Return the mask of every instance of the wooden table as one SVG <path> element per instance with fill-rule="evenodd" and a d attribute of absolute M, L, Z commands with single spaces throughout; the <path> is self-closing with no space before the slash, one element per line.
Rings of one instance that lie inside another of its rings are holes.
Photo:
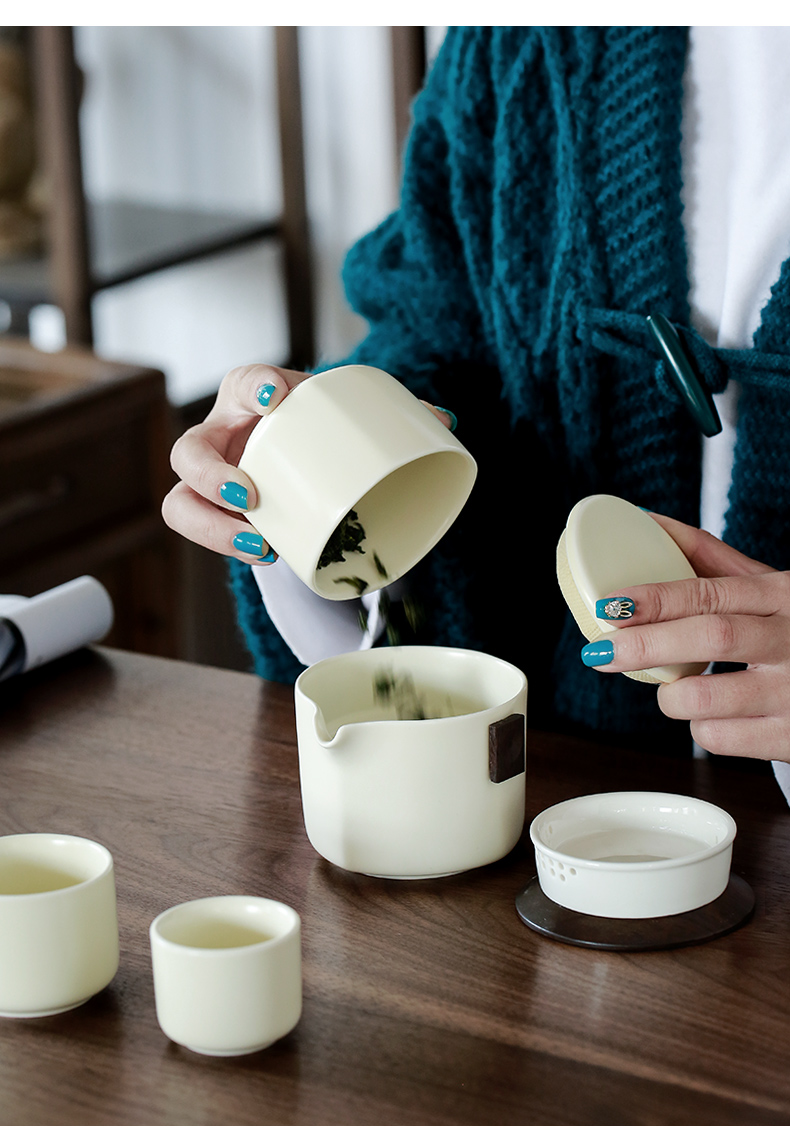
<path fill-rule="evenodd" d="M 120 969 L 110 988 L 74 1012 L 34 1021 L 0 1020 L 0 1118 L 4 1124 L 774 1124 L 790 1122 L 790 815 L 768 768 L 756 763 L 746 769 L 671 757 L 660 760 L 530 732 L 528 752 L 528 817 L 563 797 L 620 788 L 655 788 L 695 794 L 727 808 L 739 824 L 733 865 L 757 892 L 757 911 L 748 926 L 708 944 L 673 951 L 627 954 L 592 951 L 556 943 L 525 928 L 513 901 L 535 870 L 527 839 L 501 863 L 454 878 L 418 883 L 384 882 L 344 873 L 322 861 L 306 840 L 301 817 L 291 691 L 251 676 L 109 650 L 86 651 L 4 686 L 0 694 L 0 832 L 51 831 L 89 835 L 110 847 L 116 862 L 122 952 Z M 164 908 L 188 898 L 235 892 L 270 896 L 293 905 L 302 915 L 305 1001 L 302 1020 L 290 1036 L 257 1055 L 225 1060 L 200 1057 L 167 1041 L 156 1023 L 147 936 L 149 921 Z"/>

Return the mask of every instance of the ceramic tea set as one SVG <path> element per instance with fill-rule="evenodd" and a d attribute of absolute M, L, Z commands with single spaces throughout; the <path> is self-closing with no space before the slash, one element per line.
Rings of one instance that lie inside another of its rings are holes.
<path fill-rule="evenodd" d="M 337 656 L 312 665 L 297 679 L 295 695 L 303 809 L 308 838 L 320 855 L 341 868 L 374 876 L 412 879 L 457 873 L 499 860 L 517 844 L 524 822 L 527 679 L 516 667 L 481 653 L 441 647 L 390 647 Z M 310 378 L 255 429 L 240 464 L 259 490 L 260 505 L 249 517 L 302 580 L 322 596 L 349 597 L 394 581 L 427 553 L 458 515 L 471 490 L 477 467 L 462 445 L 402 386 L 380 370 L 353 365 Z M 672 795 L 618 794 L 561 803 L 532 823 L 541 901 L 588 918 L 632 921 L 622 946 L 631 946 L 638 920 L 654 922 L 706 907 L 728 891 L 734 822 L 713 805 Z M 573 508 L 558 546 L 557 571 L 561 591 L 588 641 L 616 634 L 611 623 L 595 617 L 595 600 L 635 583 L 675 580 L 695 576 L 679 547 L 647 513 L 618 498 L 598 494 Z M 341 567 L 321 560 L 331 536 L 348 515 L 355 516 L 367 537 Z M 691 663 L 632 674 L 633 679 L 660 684 L 705 669 Z M 534 891 L 517 905 L 524 922 L 550 936 L 557 932 L 532 911 Z M 416 713 L 401 705 L 417 692 L 423 703 Z M 665 928 L 655 946 L 675 941 Z"/>
<path fill-rule="evenodd" d="M 297 680 L 295 694 L 303 814 L 309 838 L 320 855 L 342 868 L 375 876 L 414 879 L 456 873 L 498 860 L 513 848 L 524 829 L 526 677 L 512 665 L 477 652 L 429 646 L 376 648 L 329 658 L 308 668 Z M 475 460 L 449 430 L 399 382 L 379 369 L 354 365 L 311 376 L 255 428 L 239 463 L 257 487 L 259 505 L 246 515 L 305 584 L 324 597 L 348 600 L 402 577 L 445 533 L 465 504 L 477 474 Z M 349 517 L 363 537 L 344 548 L 342 562 L 326 554 Z"/>
<path fill-rule="evenodd" d="M 307 836 L 320 856 L 347 871 L 407 880 L 451 875 L 495 862 L 516 847 L 525 821 L 527 679 L 518 668 L 493 656 L 456 648 L 405 646 L 378 648 L 327 658 L 301 673 L 295 691 L 301 793 Z M 374 367 L 350 366 L 310 377 L 254 429 L 239 465 L 257 486 L 259 505 L 247 516 L 310 589 L 329 599 L 349 599 L 396 580 L 422 558 L 452 524 L 467 500 L 476 476 L 475 460 L 430 411 L 393 378 Z M 723 810 L 706 802 L 671 794 L 621 792 L 558 802 L 530 824 L 538 875 L 516 899 L 517 913 L 531 929 L 564 942 L 614 950 L 636 950 L 699 942 L 730 930 L 747 920 L 755 901 L 750 889 L 729 871 L 736 824 Z M 150 929 L 157 1016 L 167 1037 L 202 1053 L 231 1056 L 266 1047 L 295 1027 L 301 1012 L 300 929 L 298 913 L 271 899 L 231 896 L 189 901 L 157 916 Z M 0 837 L 0 1015 L 19 1017 L 53 1014 L 75 1007 L 110 983 L 119 963 L 112 856 L 101 846 L 84 838 L 47 834 Z M 586 638 L 617 635 L 613 625 L 595 617 L 595 601 L 635 583 L 681 579 L 695 575 L 679 548 L 649 515 L 620 499 L 601 495 L 583 500 L 571 512 L 556 555 L 559 587 Z M 631 676 L 644 682 L 667 682 L 696 669 L 657 668 Z M 350 534 L 341 559 L 331 551 Z"/>
<path fill-rule="evenodd" d="M 150 936 L 157 1018 L 164 1033 L 172 1040 L 195 1051 L 216 1056 L 234 1056 L 262 1049 L 288 1033 L 298 1022 L 302 1006 L 300 918 L 292 908 L 273 900 L 243 896 L 224 896 L 190 901 L 165 911 L 152 922 Z M 119 966 L 119 941 L 113 857 L 105 847 L 89 839 L 72 835 L 23 833 L 0 837 L 0 1017 L 26 1019 L 60 1014 L 80 1006 L 111 983 Z"/>

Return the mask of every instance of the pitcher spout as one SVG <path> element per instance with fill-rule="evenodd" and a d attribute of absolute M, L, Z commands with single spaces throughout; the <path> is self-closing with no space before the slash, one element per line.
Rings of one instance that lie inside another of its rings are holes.
<path fill-rule="evenodd" d="M 311 700 L 309 700 L 312 704 L 312 723 L 315 737 L 322 747 L 329 748 L 334 746 L 337 740 L 340 728 L 336 727 L 332 731 L 327 723 L 323 712 L 320 706 Z"/>

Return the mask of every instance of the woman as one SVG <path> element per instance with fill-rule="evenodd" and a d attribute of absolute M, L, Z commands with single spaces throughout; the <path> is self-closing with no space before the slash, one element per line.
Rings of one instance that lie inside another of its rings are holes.
<path fill-rule="evenodd" d="M 370 363 L 396 375 L 451 424 L 448 406 L 458 414 L 459 433 L 481 470 L 471 500 L 450 532 L 410 577 L 407 587 L 425 615 L 420 640 L 479 648 L 515 662 L 530 676 L 530 725 L 585 730 L 663 747 L 689 735 L 713 752 L 790 761 L 790 254 L 790 136 L 785 111 L 790 95 L 787 29 L 577 28 L 451 28 L 415 109 L 399 210 L 350 252 L 343 275 L 351 304 L 370 322 L 370 332 L 347 361 Z M 302 374 L 254 366 L 229 372 L 208 420 L 176 443 L 172 465 L 182 480 L 164 503 L 164 517 L 176 531 L 235 558 L 232 575 L 242 621 L 261 674 L 288 681 L 299 670 L 260 599 L 261 591 L 284 629 L 296 609 L 284 566 L 261 564 L 275 557 L 237 511 L 253 505 L 254 488 L 234 467 L 258 414 L 271 414 Z M 633 589 L 634 614 L 607 654 L 580 662 L 581 637 L 555 586 L 554 548 L 571 506 L 586 494 L 615 493 L 657 513 L 704 580 Z M 700 426 L 684 405 L 652 343 L 646 317 L 660 313 L 680 328 L 686 359 L 716 400 L 726 429 L 704 446 Z M 746 669 L 685 679 L 659 690 L 600 675 L 693 658 L 749 665 Z M 730 496 L 721 541 L 696 527 L 720 528 L 727 482 Z M 316 651 L 344 650 L 340 632 Z"/>

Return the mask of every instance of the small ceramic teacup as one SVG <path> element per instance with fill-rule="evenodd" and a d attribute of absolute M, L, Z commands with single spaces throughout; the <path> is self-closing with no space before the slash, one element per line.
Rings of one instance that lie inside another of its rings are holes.
<path fill-rule="evenodd" d="M 267 1047 L 291 1031 L 300 1019 L 302 1002 L 300 917 L 292 908 L 274 900 L 248 896 L 226 896 L 197 899 L 176 906 L 160 914 L 151 924 L 150 933 L 157 1020 L 167 1038 L 200 1054 L 225 1057 L 247 1054 Z"/>
<path fill-rule="evenodd" d="M 307 836 L 318 853 L 341 868 L 374 876 L 404 879 L 449 875 L 494 862 L 509 853 L 521 835 L 525 813 L 525 754 L 527 679 L 518 668 L 492 656 L 471 650 L 417 645 L 371 649 L 328 658 L 307 668 L 297 679 L 295 695 L 302 803 Z"/>
<path fill-rule="evenodd" d="M 535 848 L 539 884 L 545 896 L 561 906 L 588 915 L 620 919 L 642 919 L 669 916 L 703 907 L 717 899 L 727 889 L 736 824 L 729 814 L 711 803 L 682 795 L 641 791 L 623 791 L 590 795 L 561 802 L 543 811 L 533 821 L 529 832 Z"/>
<path fill-rule="evenodd" d="M 113 861 L 108 849 L 90 840 L 76 836 L 49 834 L 17 834 L 0 837 L 0 1015 L 7 1017 L 36 1017 L 64 1012 L 82 1004 L 105 987 L 115 975 L 120 961 Z"/>
<path fill-rule="evenodd" d="M 379 588 L 403 576 L 434 546 L 455 520 L 471 492 L 477 469 L 474 459 L 452 433 L 402 384 L 381 369 L 351 364 L 312 376 L 297 386 L 279 406 L 256 425 L 238 464 L 256 486 L 259 504 L 245 516 L 300 579 L 317 594 L 330 599 L 348 599 Z"/>

